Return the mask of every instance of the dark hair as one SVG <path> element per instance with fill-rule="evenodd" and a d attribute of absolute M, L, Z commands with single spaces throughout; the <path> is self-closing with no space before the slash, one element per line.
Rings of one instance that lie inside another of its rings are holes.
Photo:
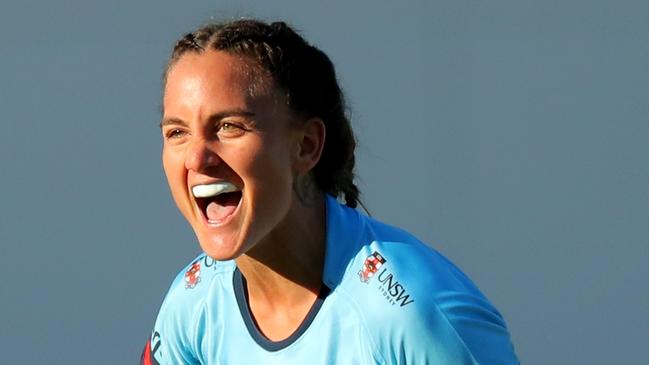
<path fill-rule="evenodd" d="M 350 122 L 346 115 L 346 108 L 343 93 L 337 82 L 334 66 L 325 53 L 308 43 L 284 22 L 265 23 L 257 20 L 243 19 L 229 22 L 205 25 L 181 38 L 175 45 L 167 68 L 167 72 L 180 57 L 189 52 L 202 52 L 208 48 L 246 57 L 271 76 L 276 88 L 284 92 L 288 105 L 292 111 L 307 118 L 318 117 L 325 123 L 326 137 L 321 158 L 313 169 L 313 175 L 316 183 L 321 190 L 337 197 L 343 196 L 347 206 L 356 207 L 359 202 L 359 190 L 353 181 L 355 160 L 354 152 L 356 143 Z"/>

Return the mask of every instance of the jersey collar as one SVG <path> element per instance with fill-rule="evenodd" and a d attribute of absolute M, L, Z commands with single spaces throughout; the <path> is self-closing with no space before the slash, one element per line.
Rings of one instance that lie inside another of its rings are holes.
<path fill-rule="evenodd" d="M 327 229 L 326 240 L 325 263 L 323 277 L 323 283 L 333 290 L 340 282 L 352 260 L 355 254 L 359 249 L 361 244 L 360 237 L 364 223 L 361 214 L 354 209 L 341 204 L 332 196 L 326 193 L 326 213 L 327 217 L 326 224 Z"/>

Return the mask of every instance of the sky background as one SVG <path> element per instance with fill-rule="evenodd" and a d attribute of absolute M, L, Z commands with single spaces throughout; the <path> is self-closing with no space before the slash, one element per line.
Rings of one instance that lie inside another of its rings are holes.
<path fill-rule="evenodd" d="M 159 124 L 162 72 L 174 40 L 208 20 L 245 16 L 286 20 L 333 59 L 349 101 L 358 138 L 358 180 L 367 206 L 375 217 L 407 229 L 445 254 L 468 273 L 506 317 L 519 358 L 524 364 L 643 364 L 649 342 L 649 4 L 646 0 L 598 1 L 575 0 L 331 1 L 135 1 L 4 1 L 0 6 L 0 316 L 0 362 L 8 364 L 136 364 L 167 288 L 175 274 L 200 251 L 195 237 L 172 203 L 161 166 Z"/>

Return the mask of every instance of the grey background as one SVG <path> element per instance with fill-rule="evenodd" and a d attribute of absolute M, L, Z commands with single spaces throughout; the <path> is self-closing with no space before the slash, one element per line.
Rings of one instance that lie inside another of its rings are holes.
<path fill-rule="evenodd" d="M 506 317 L 520 361 L 527 364 L 644 364 L 649 343 L 648 225 L 649 7 L 648 1 L 480 1 L 456 0 L 407 2 L 375 1 L 274 1 L 41 1 L 2 2 L 0 9 L 0 357 L 2 364 L 136 364 L 168 284 L 179 269 L 199 251 L 192 233 L 172 203 L 161 168 L 159 130 L 160 78 L 170 46 L 179 36 L 211 18 L 247 15 L 286 19 L 331 56 L 350 101 L 360 144 L 358 152 L 359 182 L 373 215 L 412 231 L 450 257 L 474 279 Z"/>

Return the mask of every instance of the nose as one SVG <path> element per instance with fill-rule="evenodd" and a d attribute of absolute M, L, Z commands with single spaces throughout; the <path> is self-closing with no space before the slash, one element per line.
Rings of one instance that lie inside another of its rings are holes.
<path fill-rule="evenodd" d="M 185 168 L 197 172 L 204 172 L 210 168 L 219 164 L 221 160 L 219 156 L 210 148 L 209 142 L 201 138 L 195 138 L 188 147 L 185 160 Z"/>

